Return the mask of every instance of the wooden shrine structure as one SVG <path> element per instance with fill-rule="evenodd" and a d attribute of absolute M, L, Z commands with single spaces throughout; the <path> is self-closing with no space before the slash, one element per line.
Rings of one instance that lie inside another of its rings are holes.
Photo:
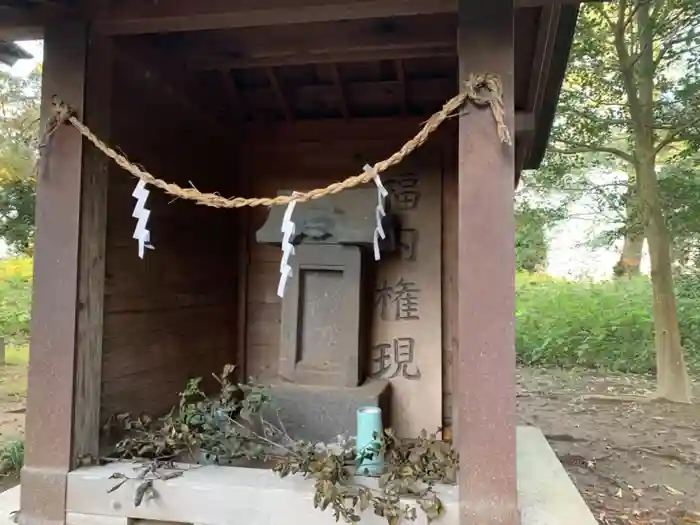
<path fill-rule="evenodd" d="M 579 8 L 576 0 L 16 0 L 0 3 L 0 39 L 44 38 L 43 117 L 49 119 L 53 95 L 62 98 L 98 137 L 166 181 L 224 195 L 276 197 L 278 190 L 305 191 L 339 181 L 394 153 L 473 74 L 491 74 L 502 81 L 505 120 L 514 144 L 502 144 L 490 110 L 469 105 L 432 135 L 421 149 L 381 176 L 399 221 L 396 254 L 363 265 L 372 271 L 353 283 L 372 281 L 372 296 L 352 296 L 358 307 L 371 312 L 364 337 L 354 339 L 362 365 L 347 375 L 339 356 L 324 353 L 357 326 L 326 323 L 340 312 L 324 307 L 302 313 L 287 308 L 277 295 L 281 248 L 256 237 L 269 215 L 264 207 L 219 210 L 174 199 L 153 187 L 148 202 L 152 249 L 140 260 L 133 238 L 134 179 L 68 126 L 57 128 L 46 149 L 37 192 L 36 241 L 25 465 L 22 474 L 21 521 L 26 524 L 64 524 L 79 457 L 101 453 L 100 427 L 110 415 L 121 412 L 160 414 L 167 410 L 188 378 L 218 372 L 226 362 L 264 383 L 286 379 L 325 383 L 318 370 L 330 362 L 340 381 L 356 384 L 359 376 L 382 379 L 391 385 L 391 425 L 407 435 L 444 426 L 460 454 L 459 498 L 460 524 L 519 524 L 516 482 L 514 308 L 514 239 L 513 192 L 521 170 L 538 167 L 546 147 Z M 308 275 L 296 284 L 345 301 L 348 294 L 328 274 L 337 265 L 353 265 L 344 246 L 317 256 L 313 246 L 305 251 Z M 284 323 L 304 324 L 306 366 L 290 364 Z M 137 519 L 112 504 L 110 512 Z"/>

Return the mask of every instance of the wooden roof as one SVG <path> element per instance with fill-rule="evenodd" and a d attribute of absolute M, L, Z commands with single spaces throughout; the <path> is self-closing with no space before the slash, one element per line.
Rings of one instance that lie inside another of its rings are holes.
<path fill-rule="evenodd" d="M 227 0 L 175 1 L 120 0 L 100 10 L 93 7 L 91 16 L 96 30 L 118 36 L 122 48 L 139 58 L 147 48 L 156 62 L 170 62 L 174 68 L 182 68 L 190 81 L 204 88 L 206 106 L 220 114 L 222 103 L 241 121 L 289 121 L 401 116 L 428 116 L 458 91 L 456 0 L 376 0 L 372 1 L 324 0 L 241 0 L 233 13 Z M 578 13 L 578 2 L 559 0 L 515 0 L 515 80 L 517 168 L 536 168 L 541 162 L 547 144 Z M 0 10 L 0 37 L 24 35 L 55 17 L 85 16 L 94 2 L 73 0 L 10 0 L 1 3 L 13 5 Z"/>
<path fill-rule="evenodd" d="M 32 58 L 32 55 L 14 43 L 3 40 L 0 40 L 0 63 L 4 64 L 11 67 L 19 60 Z"/>

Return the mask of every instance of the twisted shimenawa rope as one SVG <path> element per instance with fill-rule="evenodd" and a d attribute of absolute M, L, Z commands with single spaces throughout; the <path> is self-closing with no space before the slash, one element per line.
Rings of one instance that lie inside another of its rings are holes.
<path fill-rule="evenodd" d="M 158 178 L 131 162 L 125 157 L 94 135 L 90 129 L 77 118 L 75 111 L 62 101 L 53 99 L 54 114 L 49 121 L 46 132 L 40 145 L 46 145 L 55 131 L 61 124 L 68 123 L 74 127 L 98 149 L 122 168 L 134 176 L 172 196 L 193 201 L 198 204 L 218 208 L 232 208 L 285 205 L 294 200 L 301 202 L 312 200 L 369 182 L 374 178 L 373 172 L 365 172 L 331 184 L 323 188 L 319 188 L 289 196 L 250 198 L 239 197 L 227 198 L 214 193 L 203 193 L 194 188 L 184 188 Z M 446 102 L 440 110 L 432 115 L 424 124 L 418 133 L 391 156 L 375 164 L 372 170 L 380 173 L 398 164 L 415 150 L 424 144 L 432 133 L 467 102 L 479 107 L 488 106 L 492 112 L 501 143 L 512 145 L 511 138 L 505 120 L 502 83 L 498 77 L 488 74 L 472 75 L 464 82 L 461 92 Z"/>

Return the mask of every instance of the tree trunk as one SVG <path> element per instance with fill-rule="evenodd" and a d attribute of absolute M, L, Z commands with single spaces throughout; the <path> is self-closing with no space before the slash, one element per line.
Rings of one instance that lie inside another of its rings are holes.
<path fill-rule="evenodd" d="M 614 275 L 619 278 L 624 277 L 631 278 L 639 275 L 644 241 L 645 238 L 643 224 L 640 215 L 638 194 L 636 186 L 637 175 L 633 172 L 628 175 L 627 192 L 625 201 L 626 215 L 625 236 L 620 258 L 613 268 Z"/>
<path fill-rule="evenodd" d="M 677 316 L 677 307 L 673 280 L 670 239 L 662 209 L 655 166 L 656 162 L 654 127 L 654 89 L 653 24 L 650 18 L 650 1 L 636 5 L 640 54 L 636 64 L 638 97 L 635 133 L 635 149 L 637 185 L 639 203 L 644 221 L 644 229 L 649 245 L 653 299 L 653 314 L 657 370 L 657 396 L 671 401 L 687 403 L 691 401 L 691 385 L 684 359 Z"/>
<path fill-rule="evenodd" d="M 646 226 L 645 231 L 649 246 L 651 265 L 651 278 L 653 294 L 653 314 L 657 371 L 657 396 L 671 401 L 687 403 L 691 401 L 691 383 L 688 375 L 683 353 L 677 316 L 677 307 L 673 281 L 670 251 L 670 237 L 664 220 L 659 197 L 654 163 L 640 161 L 638 168 L 638 187 L 644 210 Z"/>

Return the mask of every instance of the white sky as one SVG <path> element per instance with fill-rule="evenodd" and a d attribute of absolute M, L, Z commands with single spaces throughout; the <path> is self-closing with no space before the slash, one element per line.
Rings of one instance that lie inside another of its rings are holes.
<path fill-rule="evenodd" d="M 550 232 L 550 242 L 548 268 L 548 273 L 559 276 L 576 278 L 586 276 L 597 279 L 603 279 L 611 276 L 611 271 L 619 256 L 619 246 L 615 249 L 603 249 L 593 250 L 583 245 L 592 233 L 605 227 L 605 221 L 600 221 L 596 224 L 585 218 L 575 218 L 566 221 Z M 43 58 L 43 46 L 41 41 L 26 41 L 17 43 L 35 57 L 29 60 L 20 60 L 11 70 L 15 75 L 28 75 Z M 590 213 L 590 202 L 583 200 L 571 208 L 572 215 L 585 215 Z M 642 262 L 642 271 L 648 271 L 648 256 Z M 0 244 L 0 256 L 5 255 L 6 251 L 5 247 Z M 613 178 L 617 175 L 606 175 Z"/>

